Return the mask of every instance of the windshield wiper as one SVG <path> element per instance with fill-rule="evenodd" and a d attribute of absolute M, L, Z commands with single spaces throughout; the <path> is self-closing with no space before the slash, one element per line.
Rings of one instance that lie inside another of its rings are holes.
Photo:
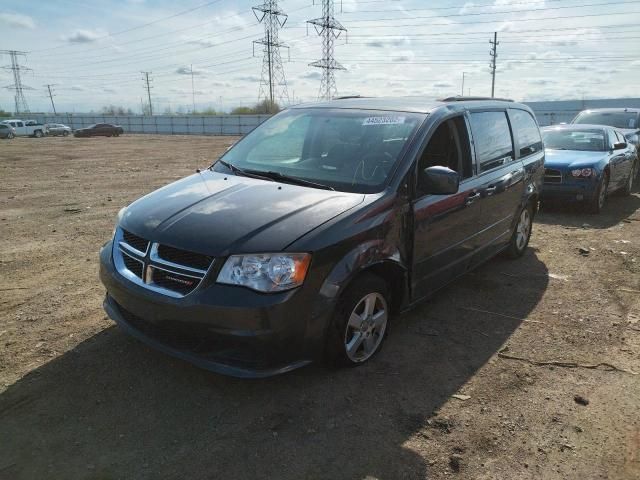
<path fill-rule="evenodd" d="M 333 187 L 323 184 L 284 174 L 274 171 L 257 171 L 249 170 L 248 173 L 253 173 L 260 176 L 266 177 L 270 179 L 277 180 L 281 181 L 285 183 L 289 183 L 316 188 L 334 191 L 336 190 Z"/>
<path fill-rule="evenodd" d="M 242 175 L 247 177 L 273 181 L 273 179 L 271 178 L 252 171 L 248 171 L 227 162 L 223 160 L 218 160 L 217 164 L 219 163 L 226 167 L 234 173 Z"/>

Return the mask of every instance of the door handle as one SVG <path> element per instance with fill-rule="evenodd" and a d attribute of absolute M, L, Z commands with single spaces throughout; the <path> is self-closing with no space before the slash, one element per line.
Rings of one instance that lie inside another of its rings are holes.
<path fill-rule="evenodd" d="M 495 185 L 491 185 L 485 189 L 485 191 L 487 195 L 491 195 L 496 192 L 497 187 Z"/>
<path fill-rule="evenodd" d="M 472 194 L 467 197 L 465 201 L 465 205 L 467 205 L 467 206 L 472 204 L 478 199 L 482 196 L 481 195 L 478 191 L 478 193 Z"/>

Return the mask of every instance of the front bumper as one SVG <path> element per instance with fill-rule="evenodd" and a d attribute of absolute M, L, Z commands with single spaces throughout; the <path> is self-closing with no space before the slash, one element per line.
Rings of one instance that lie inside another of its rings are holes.
<path fill-rule="evenodd" d="M 113 265 L 110 241 L 100 252 L 100 277 L 107 290 L 104 306 L 105 311 L 123 330 L 154 348 L 208 370 L 232 376 L 250 378 L 266 377 L 286 372 L 310 363 L 321 355 L 324 329 L 330 312 L 315 316 L 308 307 L 317 293 L 304 287 L 276 294 L 263 294 L 239 287 L 218 284 L 206 278 L 196 290 L 183 298 L 173 298 L 135 284 L 118 273 Z"/>
<path fill-rule="evenodd" d="M 582 180 L 553 184 L 544 183 L 542 187 L 541 194 L 541 200 L 556 200 L 573 202 L 574 201 L 591 201 L 596 194 L 597 188 L 597 179 L 586 179 Z"/>

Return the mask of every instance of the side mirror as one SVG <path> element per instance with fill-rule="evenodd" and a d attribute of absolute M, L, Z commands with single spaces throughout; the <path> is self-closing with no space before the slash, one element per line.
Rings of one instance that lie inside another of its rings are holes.
<path fill-rule="evenodd" d="M 627 148 L 628 144 L 624 142 L 617 142 L 619 143 L 614 143 L 613 149 L 616 150 L 624 149 Z"/>
<path fill-rule="evenodd" d="M 440 166 L 432 166 L 434 167 L 429 167 L 420 172 L 419 182 L 422 191 L 429 194 L 442 195 L 454 194 L 458 192 L 459 186 L 459 174 L 451 169 Z"/>

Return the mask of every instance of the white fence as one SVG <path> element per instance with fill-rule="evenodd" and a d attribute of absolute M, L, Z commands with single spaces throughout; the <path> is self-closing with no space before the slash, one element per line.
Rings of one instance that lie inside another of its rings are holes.
<path fill-rule="evenodd" d="M 28 115 L 30 119 L 35 119 L 42 123 L 61 123 L 69 126 L 74 130 L 98 123 L 106 123 L 119 125 L 123 127 L 125 133 L 193 135 L 244 135 L 270 117 L 270 115 L 228 115 L 206 116 L 175 116 L 165 115 L 143 116 L 138 115 L 122 116 L 83 114 L 40 115 L 36 114 Z"/>

